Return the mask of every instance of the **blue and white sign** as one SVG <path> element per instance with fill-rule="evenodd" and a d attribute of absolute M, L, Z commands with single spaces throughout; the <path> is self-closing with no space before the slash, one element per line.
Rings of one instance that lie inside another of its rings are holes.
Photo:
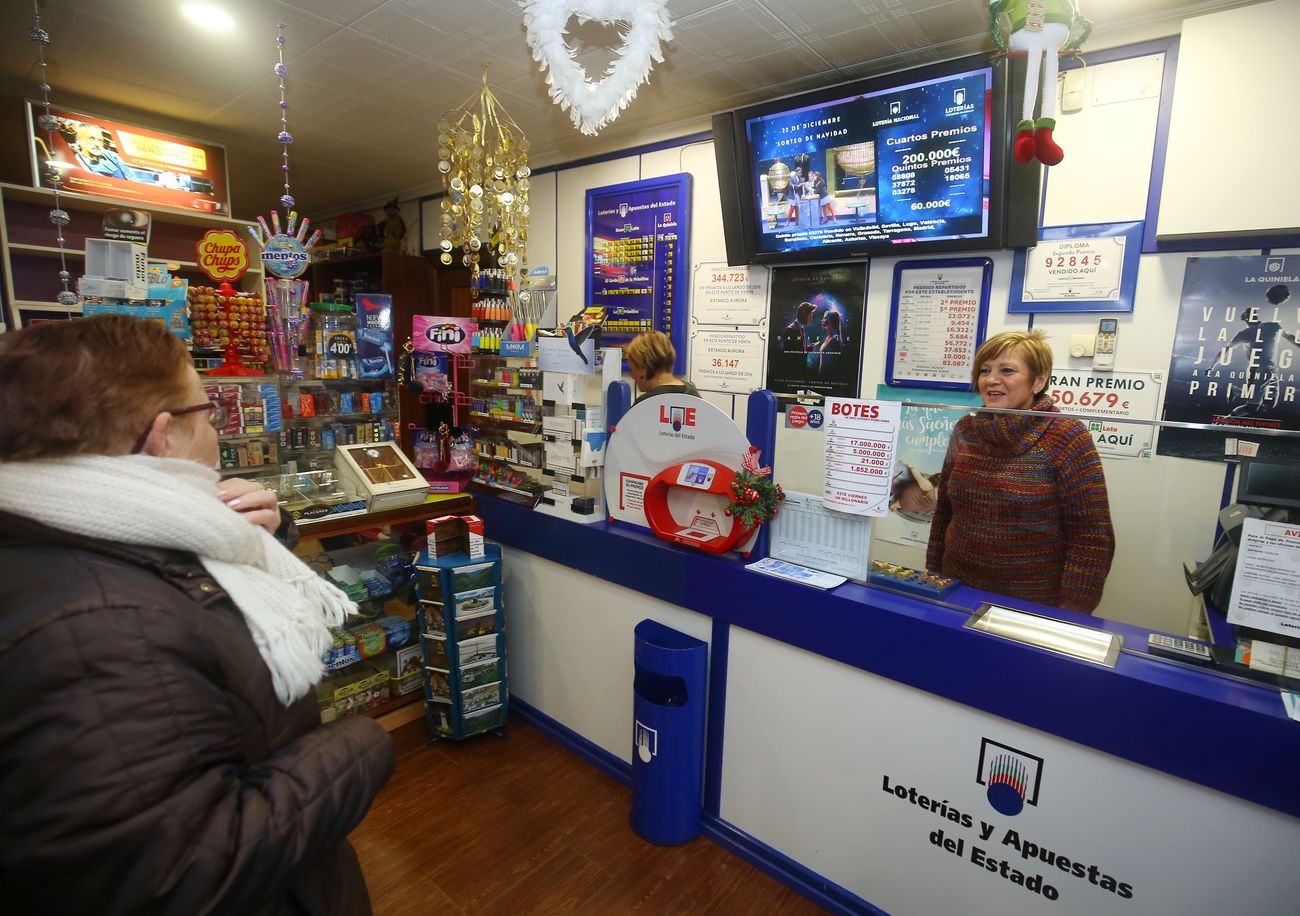
<path fill-rule="evenodd" d="M 581 341 L 571 337 L 537 337 L 537 349 L 539 368 L 544 372 L 556 372 L 587 375 L 594 374 L 596 363 L 595 340 L 591 338 Z"/>
<path fill-rule="evenodd" d="M 1008 313 L 1067 312 L 1132 312 L 1144 222 L 1136 222 L 1082 225 L 1042 228 L 1038 245 L 1030 250 L 1017 250 L 1013 260 L 1013 271 Z"/>
<path fill-rule="evenodd" d="M 300 277 L 309 268 L 311 256 L 305 244 L 292 235 L 278 234 L 271 237 L 265 244 L 261 253 L 261 258 L 265 269 L 276 277 L 283 279 Z"/>

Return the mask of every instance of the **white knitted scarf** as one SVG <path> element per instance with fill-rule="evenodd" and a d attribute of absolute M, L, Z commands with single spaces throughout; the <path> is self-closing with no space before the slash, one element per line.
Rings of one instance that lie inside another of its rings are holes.
<path fill-rule="evenodd" d="M 56 459 L 0 463 L 0 509 L 79 536 L 131 545 L 165 548 L 192 553 L 240 610 L 272 678 L 277 696 L 286 707 L 307 693 L 323 676 L 322 654 L 333 644 L 329 628 L 339 626 L 357 607 L 339 589 L 322 579 L 264 530 L 222 503 L 217 494 L 218 474 L 194 461 L 136 455 L 128 456 L 78 456 Z"/>

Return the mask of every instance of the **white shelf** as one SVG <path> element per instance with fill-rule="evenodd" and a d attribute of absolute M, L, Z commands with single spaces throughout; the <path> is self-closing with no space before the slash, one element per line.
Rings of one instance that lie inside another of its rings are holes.
<path fill-rule="evenodd" d="M 65 306 L 56 302 L 50 301 L 22 300 L 14 300 L 12 305 L 15 310 L 28 310 L 58 312 L 68 312 L 81 313 L 81 303 L 70 306 Z"/>
<path fill-rule="evenodd" d="M 58 258 L 61 249 L 51 246 L 36 245 L 13 243 L 8 246 L 12 253 L 51 258 Z M 200 270 L 199 265 L 192 261 L 154 257 L 148 258 L 153 263 L 174 264 L 179 265 L 181 269 Z M 80 259 L 84 259 L 84 251 L 80 249 L 66 248 L 62 251 L 68 257 Z M 245 274 L 263 275 L 263 270 L 259 267 L 250 267 Z"/>
<path fill-rule="evenodd" d="M 62 190 L 59 195 L 65 209 L 72 208 L 98 209 L 104 211 L 133 207 L 163 217 L 162 222 L 218 228 L 234 225 L 247 226 L 255 225 L 227 214 L 211 214 L 153 204 L 143 205 L 131 201 Z M 43 205 L 53 206 L 54 194 L 52 190 L 0 182 L 0 193 L 4 198 Z"/>

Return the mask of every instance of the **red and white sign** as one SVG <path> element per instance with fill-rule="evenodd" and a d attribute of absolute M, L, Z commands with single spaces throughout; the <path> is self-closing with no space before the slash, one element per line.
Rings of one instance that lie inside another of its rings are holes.
<path fill-rule="evenodd" d="M 230 229 L 207 231 L 196 245 L 197 263 L 200 269 L 215 282 L 237 280 L 246 272 L 249 266 L 248 251 L 241 239 Z"/>
<path fill-rule="evenodd" d="M 823 505 L 853 514 L 881 517 L 887 516 L 901 415 L 900 402 L 829 398 L 826 402 L 825 473 Z"/>

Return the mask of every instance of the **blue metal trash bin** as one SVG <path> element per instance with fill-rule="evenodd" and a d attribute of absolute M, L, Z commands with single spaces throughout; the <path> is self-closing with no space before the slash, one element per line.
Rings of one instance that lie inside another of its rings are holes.
<path fill-rule="evenodd" d="M 708 644 L 651 620 L 642 620 L 635 628 L 634 730 L 632 756 L 632 829 L 646 840 L 661 845 L 677 845 L 693 840 L 701 831 L 701 804 Z"/>

